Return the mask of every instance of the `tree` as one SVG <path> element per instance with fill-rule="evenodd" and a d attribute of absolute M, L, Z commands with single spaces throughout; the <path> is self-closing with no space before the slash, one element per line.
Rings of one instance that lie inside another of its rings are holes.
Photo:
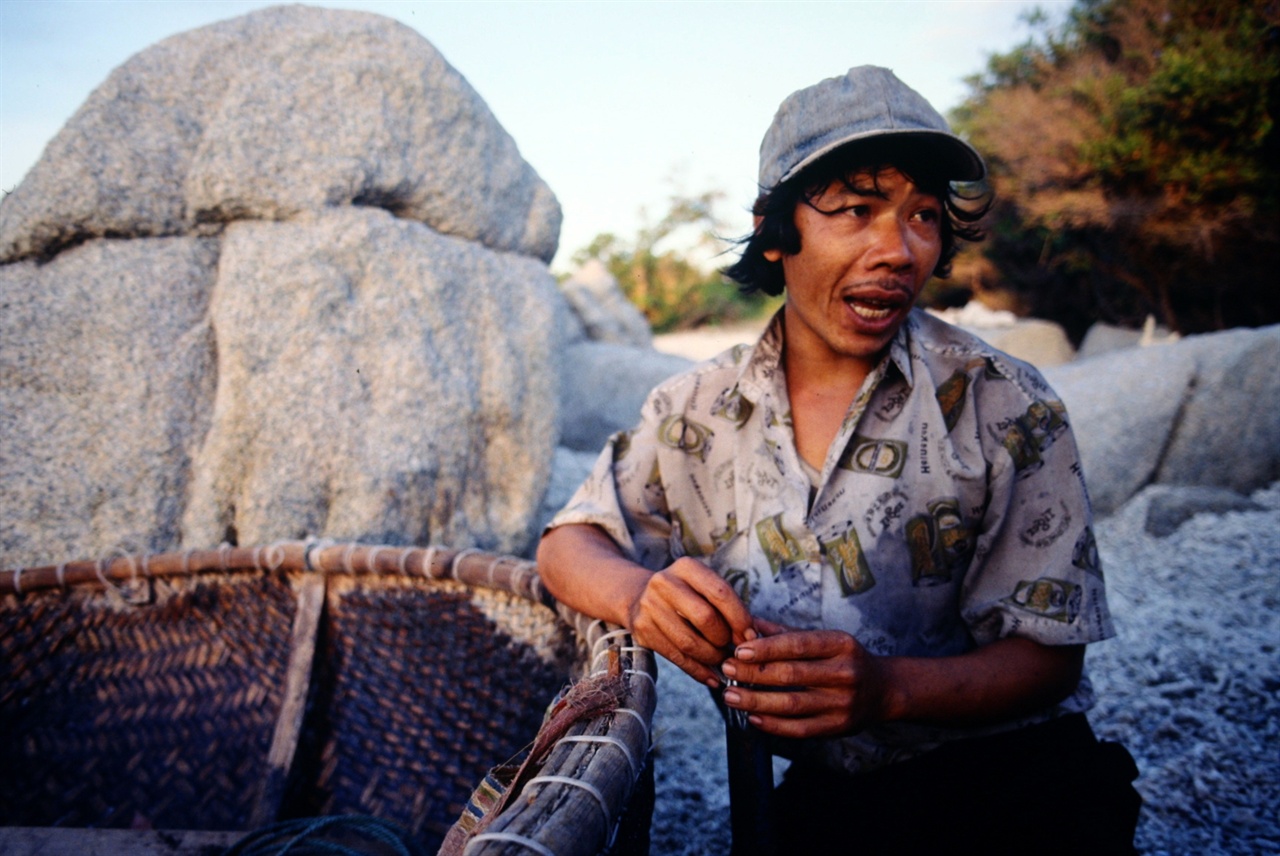
<path fill-rule="evenodd" d="M 754 316 L 765 310 L 767 298 L 743 294 L 717 271 L 695 259 L 700 254 L 714 258 L 720 224 L 713 210 L 724 194 L 712 191 L 695 196 L 673 195 L 665 215 L 655 223 L 645 222 L 629 242 L 611 233 L 601 233 L 573 255 L 572 261 L 579 265 L 591 258 L 600 259 L 619 283 L 625 294 L 644 314 L 655 332 L 696 327 L 711 322 L 722 323 Z M 694 233 L 692 244 L 676 239 Z"/>
<path fill-rule="evenodd" d="M 953 117 L 956 125 L 989 158 L 998 199 L 983 252 L 1000 275 L 1000 286 L 1017 292 L 1036 314 L 1060 320 L 1077 339 L 1093 318 L 1136 325 L 1150 312 L 1174 329 L 1189 332 L 1280 322 L 1280 291 L 1269 285 L 1280 266 L 1280 95 L 1280 7 L 1274 1 L 1258 4 L 1200 0 L 1079 0 L 1065 22 L 1055 29 L 1038 16 L 1039 34 L 1011 52 L 992 57 L 984 74 L 971 80 L 971 96 Z"/>

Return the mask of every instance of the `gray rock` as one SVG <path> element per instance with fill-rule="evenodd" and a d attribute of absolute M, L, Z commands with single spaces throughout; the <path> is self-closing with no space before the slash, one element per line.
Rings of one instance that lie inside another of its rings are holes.
<path fill-rule="evenodd" d="M 1180 420 L 1155 478 L 1158 483 L 1210 485 L 1247 493 L 1280 478 L 1280 338 L 1280 324 L 1258 330 L 1240 329 L 1182 340 L 1196 357 L 1197 369 Z"/>
<path fill-rule="evenodd" d="M 1170 346 L 1116 352 L 1104 357 L 1047 369 L 1044 374 L 1066 405 L 1080 449 L 1083 466 L 1095 510 L 1104 514 L 1114 511 L 1155 477 L 1196 371 L 1196 359 L 1187 350 Z"/>
<path fill-rule="evenodd" d="M 1152 488 L 1144 525 L 1146 533 L 1159 537 L 1165 537 L 1173 533 L 1185 522 L 1194 516 L 1204 513 L 1220 515 L 1228 512 L 1247 511 L 1263 511 L 1264 507 L 1244 496 L 1229 489 L 1200 486 L 1163 486 Z"/>
<path fill-rule="evenodd" d="M 560 427 L 561 443 L 574 451 L 598 452 L 608 437 L 615 432 L 633 427 L 638 423 L 641 407 L 649 391 L 660 382 L 692 365 L 690 360 L 650 349 L 588 341 L 575 344 L 567 348 L 560 396 L 561 420 Z"/>
<path fill-rule="evenodd" d="M 1244 494 L 1280 478 L 1280 380 L 1273 368 L 1280 363 L 1280 326 L 1188 337 L 1168 344 L 1124 350 L 1046 370 L 1045 375 L 1066 404 L 1072 420 L 1095 507 L 1101 513 L 1113 512 L 1146 484 L 1193 484 L 1224 487 Z"/>
<path fill-rule="evenodd" d="M 214 346 L 208 315 L 209 296 L 218 259 L 218 242 L 209 239 L 162 238 L 130 241 L 93 241 L 65 252 L 43 266 L 28 262 L 0 266 L 0 482 L 4 487 L 0 524 L 0 564 L 7 567 L 106 555 L 116 551 L 164 550 L 180 543 L 179 520 L 191 474 L 190 456 L 209 425 L 214 385 Z"/>
<path fill-rule="evenodd" d="M 999 329 L 979 329 L 970 331 L 983 338 L 991 345 L 1013 356 L 1031 363 L 1041 369 L 1071 362 L 1077 354 L 1063 328 L 1057 323 L 1040 319 L 1026 318 L 1007 328 Z"/>
<path fill-rule="evenodd" d="M 590 259 L 561 285 L 561 290 L 582 326 L 585 337 L 595 341 L 640 347 L 652 347 L 653 335 L 647 320 L 637 307 L 627 299 L 617 281 L 599 259 Z"/>
<path fill-rule="evenodd" d="M 423 37 L 389 19 L 372 14 L 282 5 L 171 37 L 133 57 L 109 76 L 57 135 L 22 184 L 0 203 L 0 261 L 47 255 L 87 237 L 172 235 L 199 232 L 241 218 L 280 219 L 330 206 L 363 205 L 378 207 L 495 249 L 513 251 L 548 260 L 554 255 L 561 218 L 558 203 L 466 80 Z"/>
<path fill-rule="evenodd" d="M 598 456 L 598 452 L 577 451 L 561 446 L 556 449 L 553 457 L 550 482 L 538 512 L 536 529 L 539 534 L 555 514 L 561 510 L 590 473 Z"/>
<path fill-rule="evenodd" d="M 398 543 L 438 542 L 520 553 L 530 545 L 557 441 L 559 372 L 569 311 L 543 261 L 554 253 L 560 215 L 554 199 L 465 80 L 413 31 L 378 16 L 294 6 L 269 9 L 168 39 L 136 56 L 110 76 L 56 138 L 23 184 L 0 203 L 0 473 L 6 487 L 0 519 L 0 565 L 31 564 L 131 552 L 310 536 Z"/>
<path fill-rule="evenodd" d="M 1086 359 L 1117 351 L 1139 346 L 1142 336 L 1142 331 L 1109 324 L 1097 321 L 1088 328 L 1077 353 L 1077 359 Z"/>
<path fill-rule="evenodd" d="M 1090 358 L 1114 351 L 1134 347 L 1143 347 L 1177 341 L 1181 337 L 1164 327 L 1156 324 L 1153 317 L 1149 316 L 1142 329 L 1132 329 L 1099 322 L 1093 324 L 1086 333 L 1077 353 L 1077 359 Z"/>
<path fill-rule="evenodd" d="M 555 329 L 558 301 L 554 279 L 544 265 L 523 255 L 500 254 L 373 209 L 329 211 L 283 223 L 236 223 L 227 229 L 211 310 L 218 355 L 218 382 L 210 433 L 195 459 L 195 475 L 182 529 L 185 544 L 215 544 L 233 529 L 243 544 L 309 535 L 387 543 L 443 543 L 520 553 L 530 543 L 536 510 L 548 482 L 556 428 L 556 356 L 549 330 Z"/>

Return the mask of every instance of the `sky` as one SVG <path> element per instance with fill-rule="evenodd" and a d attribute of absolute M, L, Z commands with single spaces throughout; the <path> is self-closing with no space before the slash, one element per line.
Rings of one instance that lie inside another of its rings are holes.
<path fill-rule="evenodd" d="M 1072 4 L 1067 0 L 789 0 L 781 2 L 542 0 L 435 0 L 324 0 L 308 4 L 367 11 L 391 17 L 419 31 L 471 83 L 560 201 L 564 215 L 559 252 L 551 267 L 567 272 L 571 255 L 602 231 L 630 239 L 641 225 L 659 220 L 673 194 L 724 193 L 718 212 L 726 235 L 747 232 L 761 138 L 780 102 L 791 92 L 864 63 L 888 66 L 944 113 L 964 101 L 967 77 L 983 70 L 988 57 L 1023 42 L 1032 33 L 1023 16 L 1038 6 L 1058 20 Z M 0 0 L 0 191 L 14 189 L 55 134 L 110 72 L 140 50 L 168 36 L 274 4 L 256 0 Z"/>

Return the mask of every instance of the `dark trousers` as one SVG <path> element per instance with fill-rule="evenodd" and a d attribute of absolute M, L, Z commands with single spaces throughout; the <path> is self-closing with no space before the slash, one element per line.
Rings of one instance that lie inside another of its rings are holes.
<path fill-rule="evenodd" d="M 793 764 L 774 795 L 779 854 L 906 854 L 961 853 L 1004 854 L 1131 854 L 1141 798 L 1131 784 L 1138 772 L 1130 754 L 1121 744 L 1097 741 L 1085 717 L 1077 714 L 1009 733 L 957 741 L 912 760 L 861 776 L 846 776 L 817 767 Z"/>

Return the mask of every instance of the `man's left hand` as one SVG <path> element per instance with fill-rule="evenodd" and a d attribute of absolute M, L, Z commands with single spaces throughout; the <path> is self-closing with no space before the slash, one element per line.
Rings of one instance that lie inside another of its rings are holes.
<path fill-rule="evenodd" d="M 756 618 L 756 626 L 763 636 L 738 646 L 733 657 L 721 665 L 725 675 L 745 685 L 728 688 L 723 696 L 728 706 L 747 712 L 750 723 L 764 732 L 780 736 L 798 738 L 849 735 L 885 718 L 887 677 L 878 659 L 866 651 L 849 633 L 833 630 L 794 630 Z"/>

